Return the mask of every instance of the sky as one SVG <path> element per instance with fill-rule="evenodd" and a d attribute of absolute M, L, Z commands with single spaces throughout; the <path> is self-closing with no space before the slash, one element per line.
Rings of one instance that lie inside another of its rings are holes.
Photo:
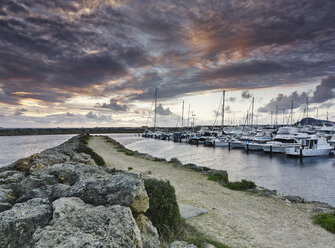
<path fill-rule="evenodd" d="M 289 123 L 293 99 L 293 122 L 307 115 L 306 106 L 308 101 L 309 116 L 325 119 L 335 120 L 335 1 L 331 0 L 221 0 L 98 0 L 0 0 L 0 127 L 8 128 L 21 127 L 63 127 L 132 126 L 153 125 L 153 100 L 156 87 L 158 91 L 157 114 L 158 126 L 188 126 L 194 120 L 195 124 L 212 125 L 219 122 L 222 91 L 225 90 L 225 124 L 243 124 L 254 97 L 254 123 L 269 125 L 277 110 L 277 123 Z M 184 100 L 184 118 L 180 117 Z"/>

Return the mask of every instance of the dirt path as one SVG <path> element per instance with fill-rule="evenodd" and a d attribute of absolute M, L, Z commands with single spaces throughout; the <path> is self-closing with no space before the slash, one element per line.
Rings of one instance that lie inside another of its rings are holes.
<path fill-rule="evenodd" d="M 209 181 L 206 176 L 196 172 L 174 167 L 170 164 L 166 162 L 157 162 L 126 155 L 116 150 L 111 143 L 106 143 L 102 137 L 94 137 L 89 140 L 89 145 L 92 149 L 103 157 L 108 165 L 120 169 L 125 170 L 129 167 L 133 168 L 132 172 L 139 173 L 150 171 L 153 173 L 150 176 L 161 179 L 167 179 L 175 187 L 177 196 L 178 203 L 190 205 L 207 209 L 208 213 L 188 220 L 189 223 L 209 236 L 230 246 L 238 248 L 247 247 L 287 247 L 292 248 L 299 247 L 304 248 L 311 247 L 330 248 L 335 248 L 335 235 L 330 233 L 318 226 L 313 224 L 311 218 L 315 206 L 311 204 L 289 204 L 279 199 L 271 197 L 264 197 L 249 193 L 234 191 L 225 188 L 215 182 Z"/>

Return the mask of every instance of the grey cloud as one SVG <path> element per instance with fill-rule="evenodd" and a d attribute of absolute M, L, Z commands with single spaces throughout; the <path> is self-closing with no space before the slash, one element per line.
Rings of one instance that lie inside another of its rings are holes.
<path fill-rule="evenodd" d="M 91 111 L 90 112 L 86 114 L 86 118 L 93 119 L 99 118 L 97 117 L 99 116 Z"/>
<path fill-rule="evenodd" d="M 335 97 L 335 74 L 333 75 L 329 75 L 321 80 L 321 81 L 320 85 L 317 86 L 315 91 L 313 93 L 312 102 L 319 103 L 324 102 L 330 99 L 334 99 Z"/>
<path fill-rule="evenodd" d="M 307 99 L 308 95 L 305 91 L 300 94 L 296 91 L 289 95 L 280 94 L 275 98 L 274 98 L 267 104 L 265 106 L 258 109 L 259 112 L 267 113 L 268 112 L 275 112 L 278 105 L 278 109 L 287 109 L 291 108 L 292 101 L 293 99 L 293 107 L 294 109 L 299 107 L 307 103 Z"/>
<path fill-rule="evenodd" d="M 76 115 L 72 113 L 68 112 L 66 114 L 67 117 L 75 117 Z"/>
<path fill-rule="evenodd" d="M 209 90 L 223 89 L 246 89 L 268 87 L 288 84 L 297 85 L 308 80 L 335 72 L 334 57 L 335 17 L 333 13 L 335 2 L 319 0 L 302 1 L 282 0 L 266 2 L 260 0 L 248 1 L 201 1 L 196 4 L 192 1 L 157 1 L 151 0 L 122 2 L 122 8 L 112 7 L 109 1 L 89 1 L 61 0 L 57 1 L 1 0 L 0 15 L 7 17 L 0 19 L 0 84 L 3 91 L 0 101 L 8 104 L 19 105 L 22 99 L 27 98 L 37 99 L 47 104 L 63 102 L 75 95 L 92 95 L 96 96 L 117 95 L 121 92 L 123 96 L 121 100 L 103 104 L 98 107 L 111 109 L 115 111 L 128 111 L 128 107 L 133 100 L 147 101 L 152 100 L 154 88 L 158 87 L 160 99 Z M 319 89 L 313 98 L 316 102 L 331 96 L 330 92 Z M 83 3 L 90 4 L 91 12 L 80 12 Z M 22 95 L 14 94 L 23 89 L 31 94 Z M 106 83 L 110 80 L 121 80 L 116 83 Z"/>
<path fill-rule="evenodd" d="M 159 104 L 156 109 L 157 113 L 157 114 L 162 115 L 171 115 L 172 113 L 169 108 L 165 108 L 161 105 L 163 104 Z"/>
<path fill-rule="evenodd" d="M 16 116 L 20 116 L 24 114 L 24 112 L 27 112 L 28 110 L 24 108 L 19 108 L 21 109 L 16 109 L 15 113 L 13 114 Z"/>
<path fill-rule="evenodd" d="M 249 91 L 243 91 L 242 90 L 241 97 L 245 99 L 250 99 L 252 96 Z"/>
<path fill-rule="evenodd" d="M 106 103 L 100 104 L 98 103 L 94 106 L 97 108 L 105 108 L 110 109 L 114 111 L 120 112 L 124 112 L 128 111 L 128 107 L 129 106 L 118 103 L 118 99 L 115 99 L 111 98 L 109 103 L 108 104 Z"/>
<path fill-rule="evenodd" d="M 300 94 L 296 91 L 289 95 L 280 94 L 275 98 L 274 98 L 267 104 L 265 106 L 258 109 L 259 112 L 268 112 L 275 111 L 278 104 L 278 108 L 283 109 L 283 108 L 287 109 L 291 108 L 291 103 L 293 99 L 293 108 L 299 108 L 299 107 L 303 109 L 307 102 L 307 97 L 310 104 L 311 103 L 324 103 L 320 106 L 324 107 L 334 105 L 331 103 L 326 103 L 326 101 L 330 100 L 335 98 L 335 91 L 334 93 L 335 85 L 335 75 L 329 75 L 323 78 L 322 78 L 320 83 L 312 94 L 312 96 L 305 92 L 303 92 Z"/>

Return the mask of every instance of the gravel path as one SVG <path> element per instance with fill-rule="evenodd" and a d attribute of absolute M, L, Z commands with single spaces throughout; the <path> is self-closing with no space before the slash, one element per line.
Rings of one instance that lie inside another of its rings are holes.
<path fill-rule="evenodd" d="M 313 224 L 311 218 L 314 212 L 315 205 L 311 204 L 291 204 L 277 198 L 271 197 L 266 197 L 244 192 L 233 191 L 223 187 L 217 183 L 207 180 L 207 177 L 199 173 L 180 168 L 174 167 L 170 163 L 152 161 L 132 156 L 128 156 L 121 152 L 118 152 L 111 143 L 106 143 L 103 137 L 92 137 L 89 142 L 90 147 L 104 158 L 108 166 L 124 170 L 131 166 L 134 173 L 149 174 L 146 172 L 151 171 L 150 177 L 169 180 L 176 190 L 178 204 L 185 204 L 207 209 L 209 213 L 186 220 L 186 221 L 207 235 L 232 247 L 241 248 L 246 247 L 262 247 L 266 248 L 279 247 L 286 247 L 293 248 L 298 247 L 305 248 L 310 247 L 331 248 L 335 248 L 335 235 L 330 233 L 318 226 Z"/>

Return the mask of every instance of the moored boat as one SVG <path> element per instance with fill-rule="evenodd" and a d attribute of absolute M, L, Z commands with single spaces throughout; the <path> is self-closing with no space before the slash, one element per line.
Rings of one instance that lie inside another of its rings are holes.
<path fill-rule="evenodd" d="M 297 156 L 308 157 L 325 156 L 329 155 L 333 148 L 331 147 L 325 138 L 321 137 L 317 137 L 316 135 L 313 135 L 308 138 L 304 140 L 302 140 L 302 145 L 291 148 L 287 148 L 285 149 L 285 153 L 289 156 Z"/>

